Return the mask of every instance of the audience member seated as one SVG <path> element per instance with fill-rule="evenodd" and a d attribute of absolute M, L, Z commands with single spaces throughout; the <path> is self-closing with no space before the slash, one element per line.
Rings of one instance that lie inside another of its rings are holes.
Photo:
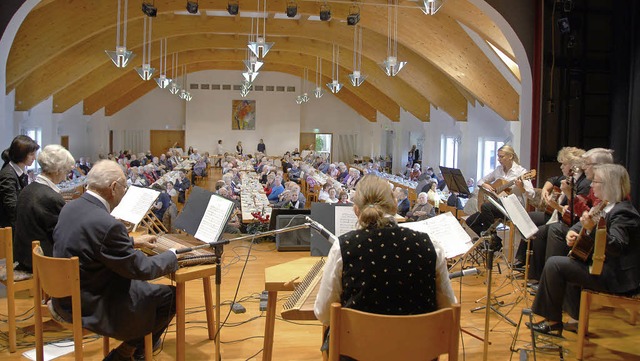
<path fill-rule="evenodd" d="M 418 194 L 422 192 L 428 192 L 431 187 L 431 184 L 433 181 L 429 176 L 427 173 L 422 173 L 418 178 L 418 182 L 415 189 L 416 193 Z"/>
<path fill-rule="evenodd" d="M 345 191 L 341 191 L 338 198 L 339 198 L 339 202 L 338 200 L 337 204 L 352 204 L 352 203 L 349 199 L 348 193 Z"/>
<path fill-rule="evenodd" d="M 349 173 L 345 164 L 343 163 L 338 164 L 339 174 L 336 179 L 336 180 L 342 183 L 343 184 L 345 184 L 345 178 L 347 178 L 349 174 Z"/>
<path fill-rule="evenodd" d="M 332 188 L 331 184 L 332 183 L 328 182 L 324 184 L 321 189 L 318 196 L 318 201 L 321 202 L 325 202 L 329 197 L 329 189 Z"/>
<path fill-rule="evenodd" d="M 411 221 L 419 221 L 436 216 L 435 209 L 428 201 L 426 192 L 420 192 L 417 198 L 416 204 L 411 211 L 407 212 L 406 217 Z"/>
<path fill-rule="evenodd" d="M 329 204 L 336 203 L 340 200 L 337 197 L 337 192 L 335 188 L 331 187 L 330 187 L 328 191 L 329 197 L 324 201 L 327 203 L 331 203 Z"/>
<path fill-rule="evenodd" d="M 271 204 L 272 203 L 276 203 L 278 201 L 278 197 L 283 191 L 284 193 L 284 188 L 281 183 L 282 183 L 282 178 L 276 176 L 273 183 L 270 194 L 267 197 Z"/>
<path fill-rule="evenodd" d="M 38 155 L 38 162 L 43 172 L 37 176 L 36 180 L 25 187 L 19 194 L 17 198 L 15 227 L 13 245 L 14 260 L 19 264 L 14 269 L 32 272 L 31 251 L 31 244 L 33 240 L 39 240 L 45 255 L 51 257 L 53 253 L 53 230 L 57 222 L 59 214 L 65 203 L 59 188 L 55 185 L 65 180 L 67 173 L 74 165 L 74 160 L 71 154 L 61 145 L 47 145 Z"/>
<path fill-rule="evenodd" d="M 193 172 L 196 176 L 205 177 L 207 176 L 206 171 L 206 164 L 204 160 L 204 157 L 202 157 L 198 159 L 193 167 Z"/>
<path fill-rule="evenodd" d="M 394 193 L 397 203 L 397 212 L 400 216 L 405 217 L 407 213 L 410 209 L 410 203 L 408 199 L 408 189 L 400 187 L 396 187 Z"/>
<path fill-rule="evenodd" d="M 440 201 L 440 197 L 438 193 L 437 192 L 437 183 L 435 182 L 431 182 L 431 185 L 427 193 L 428 201 L 434 202 L 433 203 L 434 207 L 439 208 Z"/>
<path fill-rule="evenodd" d="M 291 168 L 290 168 L 288 172 L 290 180 L 295 182 L 300 184 L 301 170 L 299 169 L 299 165 L 298 161 L 294 161 Z"/>
<path fill-rule="evenodd" d="M 171 196 L 167 193 L 166 186 L 156 183 L 151 188 L 155 190 L 160 191 L 160 194 L 156 200 L 156 201 L 152 207 L 152 211 L 159 220 L 162 220 L 165 212 L 169 207 L 171 203 Z"/>
<path fill-rule="evenodd" d="M 409 179 L 413 181 L 417 181 L 419 177 L 422 173 L 421 171 L 421 167 L 419 163 L 415 163 L 411 171 Z"/>
<path fill-rule="evenodd" d="M 465 208 L 464 207 L 457 193 L 453 192 L 452 191 L 447 201 L 447 205 L 453 207 L 454 207 L 459 210 L 463 210 Z"/>
<path fill-rule="evenodd" d="M 175 188 L 178 193 L 178 202 L 180 203 L 184 203 L 185 201 L 186 191 L 191 187 L 191 183 L 190 182 L 185 176 L 184 172 L 180 171 L 174 185 Z"/>
<path fill-rule="evenodd" d="M 343 184 L 350 190 L 355 189 L 355 188 L 357 184 L 360 179 L 360 172 L 359 170 L 355 168 L 351 168 L 350 170 L 349 168 L 349 174 L 346 178 L 345 176 L 344 182 Z"/>

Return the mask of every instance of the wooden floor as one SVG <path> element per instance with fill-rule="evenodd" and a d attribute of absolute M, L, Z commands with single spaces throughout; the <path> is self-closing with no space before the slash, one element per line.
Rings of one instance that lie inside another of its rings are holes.
<path fill-rule="evenodd" d="M 259 311 L 259 294 L 264 288 L 264 269 L 308 255 L 304 252 L 276 252 L 274 242 L 265 242 L 253 244 L 246 242 L 233 242 L 225 248 L 221 291 L 223 303 L 221 307 L 222 319 L 228 318 L 220 333 L 222 343 L 221 350 L 222 360 L 241 360 L 260 359 L 264 332 L 265 314 Z M 623 311 L 603 308 L 592 313 L 590 339 L 584 352 L 589 360 L 640 360 L 640 327 L 628 324 L 629 315 Z M 273 360 L 322 360 L 320 351 L 321 327 L 318 322 L 288 322 L 277 318 L 275 326 L 275 339 Z M 213 360 L 214 343 L 207 338 L 202 285 L 201 281 L 192 281 L 187 284 L 187 333 L 186 360 Z M 469 312 L 473 308 L 483 304 L 475 301 L 486 294 L 486 274 L 476 276 L 469 276 L 453 280 L 453 286 L 462 305 L 462 315 L 461 322 L 463 330 L 480 337 L 484 335 L 485 311 Z M 518 323 L 521 311 L 531 303 L 531 297 L 525 299 L 517 286 L 508 277 L 503 264 L 500 273 L 494 269 L 492 287 L 499 300 L 506 305 L 497 309 Z M 495 313 L 491 311 L 489 339 L 488 360 L 507 360 L 511 356 L 510 347 L 516 327 L 510 325 Z M 18 332 L 19 350 L 11 355 L 8 350 L 6 315 L 6 304 L 3 288 L 0 309 L 2 319 L 0 341 L 0 358 L 7 361 L 23 359 L 21 353 L 34 347 L 34 338 L 21 328 Z M 483 342 L 464 332 L 460 345 L 460 360 L 483 360 Z M 25 292 L 18 298 L 18 312 L 21 316 L 20 327 L 26 328 L 33 323 L 32 300 Z M 163 350 L 155 355 L 154 360 L 173 360 L 175 356 L 175 325 L 171 325 L 166 335 Z M 85 360 L 101 360 L 101 342 L 95 338 L 87 338 L 84 347 Z M 575 334 L 566 332 L 563 339 L 556 339 L 565 349 L 565 359 L 575 359 Z M 523 323 L 516 347 L 526 347 L 531 337 Z M 240 314 L 229 313 L 230 304 L 234 298 L 246 308 L 246 313 Z M 49 332 L 45 336 L 49 341 L 70 337 L 70 333 Z M 558 360 L 558 353 L 545 355 L 537 352 L 538 360 Z M 279 293 L 278 311 L 288 293 Z M 215 172 L 204 186 L 213 185 L 213 180 L 220 177 Z M 72 353 L 59 360 L 73 360 Z M 168 283 L 164 278 L 155 282 Z M 514 359 L 519 359 L 519 354 L 513 354 Z M 520 300 L 515 304 L 509 304 L 514 300 Z"/>

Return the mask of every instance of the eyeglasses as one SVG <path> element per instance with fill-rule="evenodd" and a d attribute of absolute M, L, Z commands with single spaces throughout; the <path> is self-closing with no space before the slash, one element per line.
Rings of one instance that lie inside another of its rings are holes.
<path fill-rule="evenodd" d="M 605 182 L 601 181 L 592 180 L 591 183 L 594 184 L 592 183 L 598 184 L 602 184 Z"/>
<path fill-rule="evenodd" d="M 125 191 L 128 190 L 129 187 L 127 183 L 126 184 L 126 180 L 124 184 L 122 184 L 118 181 L 115 181 L 115 183 L 121 186 Z"/>

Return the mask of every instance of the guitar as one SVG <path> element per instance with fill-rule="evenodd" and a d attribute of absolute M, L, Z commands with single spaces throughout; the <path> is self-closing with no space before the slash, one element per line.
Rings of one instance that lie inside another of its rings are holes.
<path fill-rule="evenodd" d="M 490 197 L 496 200 L 511 193 L 511 189 L 517 180 L 529 180 L 535 178 L 537 173 L 535 169 L 532 169 L 519 177 L 509 181 L 502 179 L 498 179 L 490 184 L 495 191 L 490 191 L 481 186 L 479 189 L 478 196 L 478 200 L 477 202 L 479 206 L 486 202 L 486 197 Z"/>
<path fill-rule="evenodd" d="M 547 203 L 547 209 L 552 208 L 550 209 L 557 210 L 559 215 L 560 215 L 560 220 L 567 225 L 570 226 L 573 224 L 573 219 L 574 219 L 578 218 L 576 214 L 575 213 L 573 217 L 572 218 L 571 213 L 568 209 L 566 211 L 563 206 L 559 205 L 556 200 L 549 200 Z M 546 213 L 550 213 L 548 212 L 545 210 Z"/>
<path fill-rule="evenodd" d="M 553 210 L 557 210 L 562 213 L 556 206 L 557 204 L 559 207 L 558 201 L 560 197 L 562 194 L 562 192 L 560 188 L 556 186 L 554 186 L 550 193 L 549 200 L 546 202 L 545 213 L 550 215 L 555 211 Z M 540 201 L 544 203 L 544 200 Z"/>
<path fill-rule="evenodd" d="M 591 258 L 593 262 L 591 267 L 590 272 L 601 270 L 604 262 L 604 249 L 606 245 L 606 230 L 602 231 L 604 222 L 603 213 L 604 208 L 608 205 L 608 201 L 602 201 L 601 203 L 594 207 L 589 211 L 589 216 L 597 225 L 595 235 L 592 229 L 591 232 L 583 227 L 582 228 L 568 256 L 572 258 L 586 263 L 596 247 L 599 252 Z M 597 246 L 595 242 L 598 242 Z"/>

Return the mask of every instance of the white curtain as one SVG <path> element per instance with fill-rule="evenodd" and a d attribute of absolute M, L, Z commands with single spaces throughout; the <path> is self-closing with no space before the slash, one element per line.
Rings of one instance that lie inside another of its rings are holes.
<path fill-rule="evenodd" d="M 135 154 L 147 151 L 144 148 L 144 130 L 113 130 L 113 140 L 114 152 L 117 152 L 121 150 L 129 150 Z"/>
<path fill-rule="evenodd" d="M 338 142 L 336 148 L 336 153 L 334 161 L 341 161 L 347 163 L 352 163 L 355 155 L 361 156 L 361 154 L 357 154 L 356 148 L 357 150 L 358 134 L 338 134 Z"/>

